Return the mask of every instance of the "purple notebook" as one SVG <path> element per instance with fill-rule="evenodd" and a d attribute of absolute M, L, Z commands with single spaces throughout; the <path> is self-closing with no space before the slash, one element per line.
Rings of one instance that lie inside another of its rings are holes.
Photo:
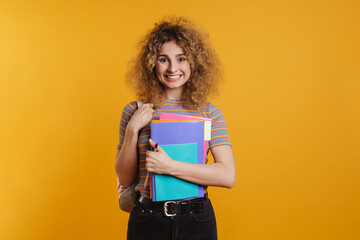
<path fill-rule="evenodd" d="M 204 163 L 204 121 L 176 121 L 178 120 L 161 121 L 155 120 L 151 122 L 151 138 L 160 145 L 180 144 L 197 143 L 197 154 L 196 158 L 199 165 Z M 152 194 L 152 198 L 154 202 L 156 199 L 154 188 L 155 184 L 155 174 L 152 174 L 152 187 L 153 185 Z M 204 197 L 204 188 L 202 185 L 198 185 L 198 197 Z"/>

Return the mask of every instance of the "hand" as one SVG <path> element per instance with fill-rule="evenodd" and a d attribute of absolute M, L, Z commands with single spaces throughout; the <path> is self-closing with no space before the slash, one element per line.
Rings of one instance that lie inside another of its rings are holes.
<path fill-rule="evenodd" d="M 149 124 L 153 117 L 153 115 L 155 111 L 153 108 L 153 104 L 149 103 L 148 103 L 140 106 L 135 112 L 131 118 L 128 124 L 128 127 L 133 130 L 138 131 L 145 127 L 148 123 Z"/>
<path fill-rule="evenodd" d="M 146 168 L 148 172 L 150 172 L 160 174 L 170 174 L 171 170 L 170 170 L 173 165 L 175 161 L 171 159 L 163 149 L 159 146 L 158 146 L 156 151 L 147 151 L 146 154 Z M 155 149 L 156 144 L 152 139 L 148 139 L 151 146 Z"/>

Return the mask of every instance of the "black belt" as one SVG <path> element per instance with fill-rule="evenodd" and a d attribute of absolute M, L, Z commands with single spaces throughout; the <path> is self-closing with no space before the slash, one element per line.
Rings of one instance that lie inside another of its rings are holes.
<path fill-rule="evenodd" d="M 159 212 L 163 212 L 165 216 L 170 217 L 175 216 L 178 214 L 188 214 L 194 212 L 200 212 L 204 209 L 204 204 L 207 198 L 207 195 L 203 198 L 197 198 L 189 200 L 183 201 L 174 201 L 158 202 L 154 202 L 150 199 L 145 197 L 140 194 L 137 201 L 141 203 L 142 205 L 151 210 Z"/>

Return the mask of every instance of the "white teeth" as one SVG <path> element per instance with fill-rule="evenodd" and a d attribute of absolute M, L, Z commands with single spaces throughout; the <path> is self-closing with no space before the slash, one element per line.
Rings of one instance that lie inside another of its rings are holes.
<path fill-rule="evenodd" d="M 178 78 L 182 75 L 178 75 L 174 76 L 165 76 L 168 78 L 173 79 Z"/>

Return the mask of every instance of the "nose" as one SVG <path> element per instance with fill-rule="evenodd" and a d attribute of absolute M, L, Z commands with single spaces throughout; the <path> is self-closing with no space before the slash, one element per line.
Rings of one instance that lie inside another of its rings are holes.
<path fill-rule="evenodd" d="M 178 68 L 178 66 L 176 62 L 177 61 L 170 61 L 168 67 L 168 71 L 172 73 L 176 72 Z"/>

